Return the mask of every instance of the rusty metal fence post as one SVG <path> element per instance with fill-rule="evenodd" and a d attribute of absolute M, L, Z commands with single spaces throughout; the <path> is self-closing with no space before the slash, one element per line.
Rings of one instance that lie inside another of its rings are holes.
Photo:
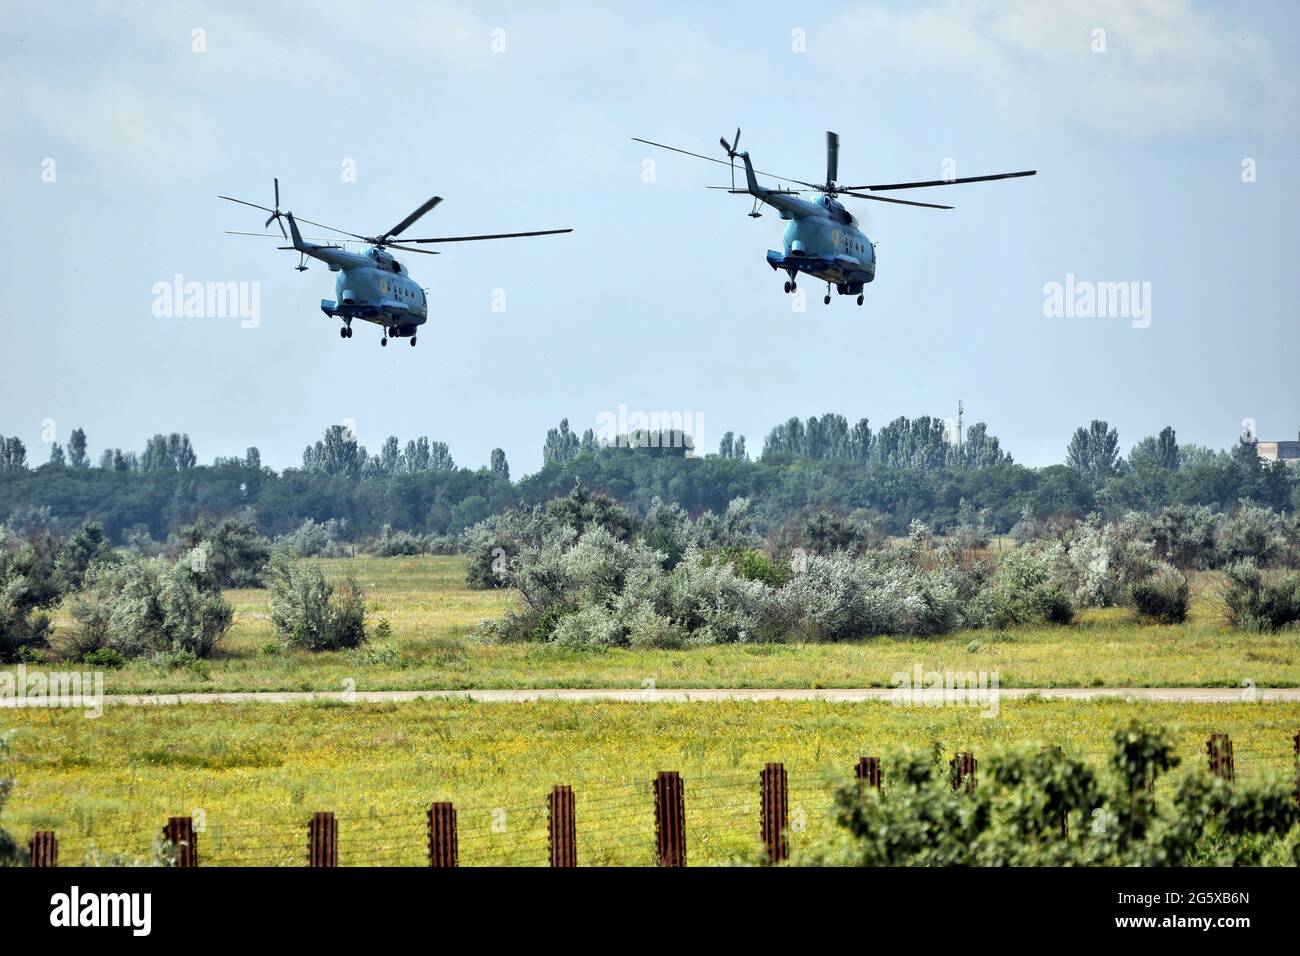
<path fill-rule="evenodd" d="M 314 812 L 309 824 L 309 867 L 336 867 L 338 863 L 338 844 L 337 823 L 334 813 L 330 811 Z"/>
<path fill-rule="evenodd" d="M 163 840 L 173 847 L 176 867 L 197 867 L 199 862 L 199 855 L 197 843 L 197 835 L 194 831 L 192 817 L 170 817 L 163 831 Z"/>
<path fill-rule="evenodd" d="M 58 867 L 58 841 L 54 831 L 36 831 L 29 843 L 29 858 L 31 867 Z"/>
<path fill-rule="evenodd" d="M 659 771 L 653 784 L 658 865 L 662 867 L 685 867 L 687 854 L 684 789 L 680 774 L 676 771 Z"/>
<path fill-rule="evenodd" d="M 788 800 L 787 773 L 782 763 L 766 763 L 760 774 L 760 836 L 768 862 L 776 863 L 783 862 L 788 858 L 788 846 L 786 834 L 788 826 Z"/>
<path fill-rule="evenodd" d="M 855 777 L 858 782 L 860 790 L 864 790 L 868 787 L 873 787 L 878 791 L 882 791 L 883 781 L 883 776 L 879 758 L 874 756 L 860 756 L 855 768 Z"/>
<path fill-rule="evenodd" d="M 456 810 L 451 802 L 436 802 L 431 805 L 428 816 L 429 854 L 431 867 L 458 867 L 458 842 Z"/>
<path fill-rule="evenodd" d="M 575 798 L 570 785 L 554 785 L 548 797 L 548 827 L 549 861 L 551 867 L 577 867 Z"/>
<path fill-rule="evenodd" d="M 1229 735 L 1222 733 L 1212 733 L 1206 744 L 1210 773 L 1230 783 L 1235 782 L 1235 770 L 1232 745 Z"/>
<path fill-rule="evenodd" d="M 968 793 L 972 793 L 976 790 L 977 778 L 977 761 L 973 753 L 967 752 L 958 752 L 950 762 L 951 772 L 951 786 L 954 791 L 958 791 L 964 788 Z"/>

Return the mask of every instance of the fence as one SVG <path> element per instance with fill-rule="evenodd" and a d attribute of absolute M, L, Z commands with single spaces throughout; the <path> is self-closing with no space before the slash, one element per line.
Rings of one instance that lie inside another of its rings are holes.
<path fill-rule="evenodd" d="M 648 783 L 581 787 L 557 784 L 542 801 L 506 806 L 458 806 L 448 800 L 424 805 L 422 814 L 413 809 L 340 818 L 330 811 L 314 812 L 305 823 L 262 821 L 210 828 L 191 817 L 170 817 L 155 835 L 152 849 L 160 859 L 179 867 L 206 865 L 282 866 L 414 865 L 458 867 L 463 853 L 471 865 L 563 867 L 624 864 L 671 867 L 726 862 L 740 857 L 778 863 L 789 858 L 792 840 L 808 832 L 808 822 L 819 819 L 828 828 L 835 782 L 815 773 L 790 773 L 782 763 L 772 762 L 757 773 L 685 777 L 676 771 L 661 771 Z M 1232 784 L 1252 775 L 1237 766 L 1230 736 L 1214 732 L 1205 743 L 1208 771 Z M 972 751 L 960 751 L 948 763 L 952 790 L 974 792 L 978 786 L 978 760 Z M 31 866 L 48 867 L 59 864 L 60 840 L 54 831 L 37 831 L 27 845 Z M 1292 773 L 1300 802 L 1300 736 L 1297 732 L 1286 755 L 1264 756 L 1250 765 Z M 858 788 L 888 789 L 887 770 L 877 756 L 861 756 L 853 769 Z M 1061 819 L 1061 833 L 1068 836 L 1068 819 Z"/>

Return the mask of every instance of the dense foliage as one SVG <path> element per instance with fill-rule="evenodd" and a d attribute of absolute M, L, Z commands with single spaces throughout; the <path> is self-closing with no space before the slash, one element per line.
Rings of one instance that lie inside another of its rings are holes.
<path fill-rule="evenodd" d="M 25 540 L 17 538 L 0 526 L 0 663 L 21 659 L 46 644 L 50 631 L 50 619 L 46 611 L 56 606 L 63 596 L 65 584 L 58 571 L 59 550 L 56 542 L 50 536 L 35 536 Z"/>
<path fill-rule="evenodd" d="M 363 590 L 350 575 L 337 582 L 328 581 L 319 565 L 278 559 L 272 562 L 268 582 L 271 618 L 278 634 L 286 644 L 314 651 L 353 648 L 365 642 L 365 603 Z"/>
<path fill-rule="evenodd" d="M 1231 564 L 1227 569 L 1228 584 L 1224 598 L 1229 621 L 1234 627 L 1251 631 L 1274 631 L 1300 623 L 1300 574 L 1266 575 L 1249 557 Z"/>
<path fill-rule="evenodd" d="M 587 431 L 580 436 L 564 423 L 546 437 L 543 469 L 512 483 L 504 453 L 494 449 L 490 468 L 458 468 L 445 444 L 420 437 L 402 444 L 393 436 L 372 456 L 344 426 L 333 426 L 303 453 L 303 466 L 277 472 L 262 466 L 258 449 L 200 466 L 186 435 L 154 436 L 142 454 L 111 450 L 99 467 L 91 467 L 84 432 L 46 463 L 32 469 L 20 441 L 8 438 L 0 467 L 0 520 L 19 531 L 50 529 L 65 535 L 87 520 L 98 521 L 112 544 L 163 542 L 200 522 L 245 517 L 268 539 L 293 534 L 309 521 L 318 526 L 334 521 L 333 535 L 342 542 L 369 541 L 385 527 L 419 537 L 452 535 L 510 507 L 531 507 L 568 492 L 578 480 L 645 513 L 656 497 L 697 515 L 707 510 L 720 514 L 735 497 L 747 498 L 753 523 L 765 534 L 820 511 L 859 512 L 876 533 L 903 534 L 914 518 L 945 534 L 960 524 L 962 503 L 983 516 L 988 532 L 1006 533 L 1015 526 L 1081 519 L 1095 511 L 1112 520 L 1128 511 L 1169 512 L 1167 531 L 1182 561 L 1197 561 L 1203 511 L 1232 513 L 1243 500 L 1274 514 L 1295 510 L 1300 497 L 1300 471 L 1259 460 L 1253 444 L 1242 442 L 1228 454 L 1176 443 L 1172 428 L 1138 443 L 1127 459 L 1119 455 L 1114 429 L 1100 420 L 1080 429 L 1066 451 L 1066 464 L 1034 469 L 1013 463 L 982 422 L 966 428 L 959 442 L 937 418 L 896 419 L 874 432 L 865 419 L 852 426 L 842 415 L 785 421 L 768 435 L 761 458 L 750 460 L 741 435 L 725 434 L 716 454 L 686 456 L 686 449 L 657 442 L 599 442 Z M 1258 528 L 1233 529 L 1247 538 Z"/>
<path fill-rule="evenodd" d="M 73 600 L 72 614 L 77 626 L 67 637 L 66 653 L 78 658 L 109 650 L 122 659 L 149 658 L 173 663 L 210 657 L 233 620 L 233 609 L 223 598 L 214 575 L 186 558 L 172 561 L 164 557 L 146 558 L 127 552 L 92 564 Z"/>
<path fill-rule="evenodd" d="M 0 731 L 0 819 L 3 819 L 4 808 L 17 781 L 7 774 L 9 767 L 10 731 Z M 19 861 L 20 855 L 18 844 L 8 832 L 0 826 L 0 866 L 13 865 Z"/>
<path fill-rule="evenodd" d="M 484 623 L 485 630 L 500 639 L 552 642 L 571 647 L 654 646 L 748 642 L 849 640 L 877 634 L 934 635 L 961 628 L 1070 621 L 1074 608 L 1064 586 L 1077 587 L 1061 570 L 1060 546 L 1019 548 L 1000 563 L 977 558 L 953 541 L 933 550 L 926 530 L 917 523 L 907 541 L 896 547 L 865 547 L 849 527 L 830 533 L 831 519 L 809 521 L 814 547 L 762 548 L 745 499 L 734 499 L 720 517 L 708 511 L 693 521 L 682 508 L 655 499 L 643 521 L 605 496 L 579 485 L 569 495 L 539 507 L 490 519 L 472 531 L 472 561 L 467 578 L 471 587 L 513 587 L 523 599 L 519 607 L 499 620 Z M 1093 572 L 1087 582 L 1109 595 L 1119 574 L 1137 573 L 1116 563 L 1111 573 Z"/>
<path fill-rule="evenodd" d="M 1234 786 L 1202 774 L 1189 774 L 1178 785 L 1171 800 L 1158 800 L 1149 785 L 1179 763 L 1164 733 L 1134 725 L 1114 733 L 1108 774 L 1101 774 L 1082 761 L 1057 749 L 1012 751 L 982 762 L 978 787 L 953 789 L 948 770 L 931 754 L 905 754 L 888 764 L 883 792 L 854 785 L 839 789 L 836 798 L 838 822 L 850 838 L 846 846 L 811 856 L 802 862 L 843 863 L 864 866 L 1042 866 L 1085 865 L 1132 866 L 1245 865 L 1300 862 L 1300 844 L 1294 831 L 1300 815 L 1289 783 Z"/>

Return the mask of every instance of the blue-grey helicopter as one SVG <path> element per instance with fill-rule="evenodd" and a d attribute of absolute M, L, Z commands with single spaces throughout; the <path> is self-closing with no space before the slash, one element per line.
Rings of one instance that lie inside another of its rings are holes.
<path fill-rule="evenodd" d="M 426 289 L 410 278 L 407 268 L 392 256 L 388 249 L 425 254 L 440 254 L 434 250 L 413 248 L 410 244 L 429 244 L 552 235 L 572 232 L 571 228 L 496 234 L 408 239 L 397 241 L 400 235 L 443 200 L 434 195 L 396 225 L 378 236 L 365 236 L 304 219 L 279 208 L 278 178 L 274 179 L 275 209 L 227 196 L 218 197 L 270 213 L 264 228 L 276 222 L 284 239 L 291 239 L 291 245 L 276 248 L 296 250 L 300 255 L 297 271 L 307 271 L 306 260 L 312 258 L 325 262 L 330 271 L 337 272 L 336 300 L 321 300 L 321 310 L 327 316 L 341 319 L 340 338 L 352 338 L 352 321 L 359 319 L 382 327 L 381 346 L 387 346 L 389 338 L 407 337 L 415 347 L 417 328 L 428 320 Z M 298 227 L 299 222 L 342 236 L 347 240 L 304 239 Z M 368 247 L 360 252 L 351 252 L 344 246 L 351 239 Z M 273 233 L 227 232 L 231 234 L 275 238 Z"/>
<path fill-rule="evenodd" d="M 845 186 L 837 184 L 839 137 L 836 132 L 827 132 L 827 169 L 825 183 L 813 183 L 754 170 L 748 151 L 738 151 L 740 128 L 731 142 L 720 138 L 727 161 L 633 136 L 634 141 L 732 167 L 732 185 L 708 187 L 755 197 L 749 217 L 760 218 L 759 206 L 764 203 L 777 209 L 781 219 L 789 221 L 784 234 L 783 251 L 768 250 L 767 261 L 773 270 L 786 271 L 785 293 L 795 292 L 797 276 L 803 272 L 828 283 L 824 303 L 830 305 L 832 284 L 840 295 L 856 295 L 859 307 L 864 303 L 863 286 L 875 279 L 877 261 L 874 244 L 859 227 L 858 220 L 835 198 L 840 196 L 935 209 L 952 209 L 952 206 L 867 194 L 871 192 L 930 187 L 1031 176 L 1037 174 L 1034 170 L 938 180 L 856 186 Z M 741 159 L 745 174 L 745 189 L 735 188 L 735 159 Z M 759 176 L 806 188 L 766 187 L 759 185 Z M 821 195 L 814 199 L 801 199 L 799 194 L 810 191 Z"/>

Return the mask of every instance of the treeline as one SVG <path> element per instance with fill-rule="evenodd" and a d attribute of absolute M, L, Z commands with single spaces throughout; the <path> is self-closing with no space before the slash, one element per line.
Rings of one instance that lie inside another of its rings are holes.
<path fill-rule="evenodd" d="M 341 541 L 367 541 L 392 531 L 429 536 L 454 534 L 506 508 L 539 504 L 570 491 L 579 480 L 645 514 L 654 498 L 677 504 L 691 514 L 722 513 L 733 498 L 747 498 L 755 524 L 762 532 L 822 510 L 855 515 L 885 534 L 903 534 L 915 518 L 941 533 L 957 525 L 964 505 L 981 513 L 991 532 L 1004 533 L 1025 520 L 1076 520 L 1096 511 L 1112 519 L 1132 510 L 1153 513 L 1168 505 L 1202 506 L 1231 513 L 1243 499 L 1276 511 L 1294 511 L 1300 501 L 1300 471 L 1259 459 L 1254 443 L 1243 441 L 1229 452 L 1178 444 L 1172 427 L 1141 441 L 1124 458 L 1115 429 L 1100 420 L 1078 429 L 1065 448 L 1065 464 L 1032 469 L 1013 462 L 983 422 L 969 426 L 957 441 L 938 418 L 897 419 L 875 431 L 865 419 L 851 425 L 843 415 L 828 415 L 778 424 L 765 439 L 761 457 L 750 458 L 743 436 L 725 433 L 716 453 L 703 454 L 677 433 L 637 433 L 606 442 L 571 430 L 566 420 L 546 435 L 542 470 L 513 482 L 504 451 L 493 449 L 490 467 L 458 467 L 447 444 L 421 437 L 405 441 L 390 436 L 373 455 L 341 424 L 304 449 L 302 466 L 277 472 L 262 465 L 258 449 L 201 466 L 187 435 L 153 436 L 140 454 L 110 448 L 93 467 L 84 432 L 75 430 L 66 448 L 54 444 L 49 463 L 31 468 L 21 440 L 0 436 L 0 520 L 14 531 L 48 530 L 67 535 L 88 520 L 100 523 L 113 544 L 163 542 L 195 521 L 239 517 L 272 538 L 292 533 L 307 521 L 332 524 Z"/>

